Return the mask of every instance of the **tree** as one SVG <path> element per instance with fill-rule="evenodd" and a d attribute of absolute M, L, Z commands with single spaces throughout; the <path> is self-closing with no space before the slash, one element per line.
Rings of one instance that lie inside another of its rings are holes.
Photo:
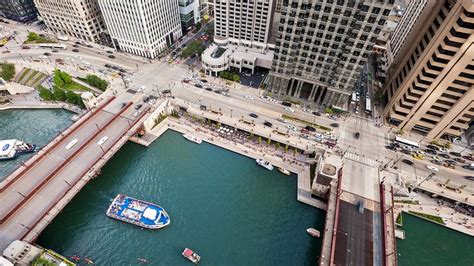
<path fill-rule="evenodd" d="M 7 63 L 6 62 L 1 64 L 1 78 L 2 78 L 7 81 L 11 81 L 15 75 L 15 67 L 13 64 Z"/>
<path fill-rule="evenodd" d="M 40 98 L 44 100 L 49 101 L 53 99 L 53 93 L 49 90 L 43 87 L 44 86 L 40 86 L 38 87 L 39 93 Z"/>
<path fill-rule="evenodd" d="M 258 143 L 261 144 L 262 142 L 262 137 L 260 136 L 258 136 Z"/>
<path fill-rule="evenodd" d="M 103 91 L 108 87 L 108 82 L 102 79 L 95 75 L 87 75 L 85 79 L 80 79 L 82 80 L 90 85 L 95 87 Z"/>
<path fill-rule="evenodd" d="M 199 31 L 200 30 L 202 26 L 201 22 L 197 22 L 195 25 L 196 32 L 197 31 Z"/>
<path fill-rule="evenodd" d="M 37 33 L 33 32 L 29 32 L 28 36 L 27 37 L 27 42 L 32 42 L 36 41 L 39 37 L 39 35 Z"/>
<path fill-rule="evenodd" d="M 61 101 L 65 101 L 66 99 L 66 92 L 62 89 L 56 86 L 53 86 L 53 91 L 52 96 L 54 100 Z"/>
<path fill-rule="evenodd" d="M 59 69 L 55 69 L 54 72 L 53 81 L 54 85 L 60 88 L 63 88 L 65 84 L 64 85 L 64 80 L 62 78 L 61 71 Z"/>

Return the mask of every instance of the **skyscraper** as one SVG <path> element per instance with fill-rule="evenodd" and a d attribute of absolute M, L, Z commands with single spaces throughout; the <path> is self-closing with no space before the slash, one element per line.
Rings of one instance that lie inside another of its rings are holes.
<path fill-rule="evenodd" d="M 130 53 L 150 58 L 154 58 L 164 51 L 168 47 L 173 44 L 176 40 L 182 36 L 182 32 L 178 4 L 178 0 L 163 0 L 157 1 L 139 0 L 133 1 L 111 0 L 99 0 L 100 9 L 101 9 L 110 35 L 113 43 L 116 48 Z"/>
<path fill-rule="evenodd" d="M 48 0 L 34 0 L 34 1 L 39 12 L 47 27 L 54 32 L 61 34 L 69 35 L 84 40 L 94 42 L 102 42 L 105 38 L 105 25 L 98 5 L 97 0 L 70 0 L 66 1 Z"/>
<path fill-rule="evenodd" d="M 0 0 L 0 16 L 4 16 L 8 19 L 11 19 L 16 21 L 23 22 L 30 21 L 35 19 L 37 15 L 37 10 L 34 5 L 33 0 Z"/>
<path fill-rule="evenodd" d="M 384 93 L 389 102 L 384 109 L 383 115 L 386 121 L 404 131 L 415 131 L 431 139 L 439 138 L 451 139 L 461 135 L 462 131 L 468 128 L 468 124 L 474 117 L 474 2 L 467 0 L 454 1 L 450 0 L 441 0 L 437 1 L 429 1 L 433 7 L 424 10 L 420 17 L 424 19 L 418 22 L 419 28 L 410 32 L 405 39 L 399 53 L 394 57 L 393 70 L 384 89 Z"/>
<path fill-rule="evenodd" d="M 392 8 L 393 0 L 371 0 L 367 1 L 353 0 L 347 1 L 337 0 L 312 0 L 283 0 L 281 4 L 281 12 L 275 46 L 275 53 L 268 90 L 272 92 L 274 96 L 287 97 L 323 105 L 343 108 L 348 101 L 357 79 L 371 52 L 374 44 Z"/>

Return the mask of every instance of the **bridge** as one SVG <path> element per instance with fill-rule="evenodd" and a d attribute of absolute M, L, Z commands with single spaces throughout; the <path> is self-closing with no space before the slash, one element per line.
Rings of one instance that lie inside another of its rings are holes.
<path fill-rule="evenodd" d="M 94 175 L 99 168 L 125 143 L 133 133 L 137 131 L 148 114 L 149 107 L 142 107 L 142 112 L 138 115 L 134 114 L 133 102 L 126 102 L 114 97 L 103 100 L 98 107 L 84 115 L 70 127 L 60 134 L 51 142 L 4 180 L 0 185 L 0 250 L 4 250 L 12 241 L 19 239 L 31 242 L 35 240 L 41 232 L 57 214 Z M 131 99 L 130 94 L 122 98 Z"/>

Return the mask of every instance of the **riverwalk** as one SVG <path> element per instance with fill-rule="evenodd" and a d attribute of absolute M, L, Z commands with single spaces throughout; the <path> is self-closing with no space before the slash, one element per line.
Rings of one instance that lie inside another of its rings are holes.
<path fill-rule="evenodd" d="M 70 104 L 64 103 L 51 103 L 39 102 L 28 101 L 30 102 L 20 103 L 12 103 L 4 104 L 0 106 L 0 111 L 16 109 L 63 109 L 77 114 L 81 114 L 85 113 L 85 110 L 81 109 L 76 106 Z"/>
<path fill-rule="evenodd" d="M 142 138 L 132 137 L 131 141 L 135 142 L 141 145 L 148 146 L 161 135 L 169 129 L 182 133 L 191 134 L 209 143 L 237 153 L 254 159 L 263 158 L 274 165 L 288 170 L 298 175 L 298 187 L 297 200 L 304 203 L 326 211 L 327 206 L 324 202 L 318 199 L 311 197 L 310 178 L 310 174 L 309 165 L 303 163 L 301 159 L 289 155 L 292 159 L 286 158 L 274 149 L 266 147 L 263 145 L 257 145 L 250 143 L 233 141 L 222 137 L 197 123 L 193 123 L 189 121 L 181 119 L 177 119 L 168 117 L 155 127 Z"/>

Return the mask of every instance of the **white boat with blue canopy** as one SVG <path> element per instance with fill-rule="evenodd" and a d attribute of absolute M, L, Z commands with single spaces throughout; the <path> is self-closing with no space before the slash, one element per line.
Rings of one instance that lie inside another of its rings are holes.
<path fill-rule="evenodd" d="M 15 139 L 10 139 L 8 140 L 0 140 L 0 160 L 4 160 L 13 159 L 17 157 L 19 155 L 35 151 L 36 147 L 36 145 L 29 144 L 25 142 Z"/>
<path fill-rule="evenodd" d="M 118 194 L 109 207 L 106 214 L 110 217 L 119 220 L 139 226 L 144 228 L 153 229 L 160 229 L 170 224 L 170 220 L 169 216 L 163 208 L 155 204 L 133 198 L 122 194 Z"/>

